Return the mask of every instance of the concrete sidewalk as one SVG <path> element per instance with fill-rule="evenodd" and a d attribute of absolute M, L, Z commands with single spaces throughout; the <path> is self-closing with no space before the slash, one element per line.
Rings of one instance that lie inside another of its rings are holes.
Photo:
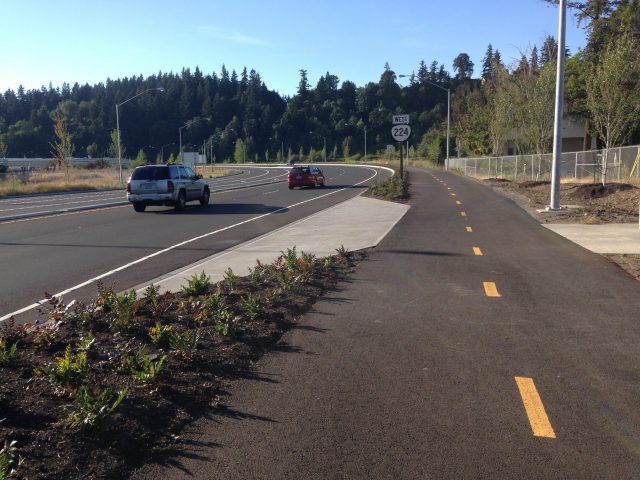
<path fill-rule="evenodd" d="M 409 209 L 408 205 L 359 196 L 227 250 L 216 254 L 206 259 L 172 272 L 135 287 L 137 291 L 143 290 L 152 283 L 160 287 L 161 291 L 179 291 L 189 278 L 203 271 L 215 282 L 222 280 L 224 272 L 230 267 L 239 276 L 247 275 L 256 264 L 256 259 L 266 264 L 275 261 L 282 251 L 295 246 L 298 252 L 312 253 L 318 256 L 329 256 L 342 246 L 351 251 L 376 246 L 403 216 Z"/>
<path fill-rule="evenodd" d="M 543 226 L 581 246 L 593 252 L 603 254 L 640 254 L 640 229 L 638 224 L 617 224 L 595 225 L 569 224 L 543 224 Z"/>

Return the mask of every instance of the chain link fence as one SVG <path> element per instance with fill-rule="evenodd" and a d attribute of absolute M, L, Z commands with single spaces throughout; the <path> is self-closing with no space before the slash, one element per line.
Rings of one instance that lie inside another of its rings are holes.
<path fill-rule="evenodd" d="M 562 153 L 560 164 L 560 180 L 590 181 L 592 182 L 607 181 L 623 182 L 632 181 L 640 184 L 640 145 L 608 149 Z M 552 154 L 535 154 L 531 155 L 517 155 L 493 157 L 461 158 L 449 158 L 449 168 L 458 170 L 466 175 L 481 178 L 501 178 L 518 181 L 535 180 L 551 180 Z"/>

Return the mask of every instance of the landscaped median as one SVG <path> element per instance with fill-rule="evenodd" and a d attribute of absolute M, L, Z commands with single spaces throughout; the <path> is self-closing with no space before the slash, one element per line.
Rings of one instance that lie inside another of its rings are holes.
<path fill-rule="evenodd" d="M 161 293 L 151 284 L 139 299 L 134 291 L 118 294 L 105 285 L 98 285 L 97 297 L 89 304 L 75 303 L 66 306 L 61 298 L 49 297 L 49 305 L 41 310 L 43 323 L 37 326 L 18 325 L 8 320 L 0 329 L 0 479 L 15 468 L 17 477 L 34 479 L 67 478 L 124 478 L 129 470 L 162 453 L 184 426 L 206 411 L 224 411 L 220 396 L 226 383 L 240 376 L 327 291 L 334 288 L 352 272 L 356 264 L 367 256 L 364 252 L 351 253 L 340 247 L 335 255 L 318 259 L 295 248 L 285 250 L 272 264 L 257 263 L 248 276 L 240 278 L 228 268 L 221 282 L 213 285 L 204 273 L 193 276 L 179 293 Z"/>

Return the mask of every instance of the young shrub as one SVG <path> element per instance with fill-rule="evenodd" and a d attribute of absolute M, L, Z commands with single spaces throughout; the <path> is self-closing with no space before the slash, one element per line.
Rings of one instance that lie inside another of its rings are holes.
<path fill-rule="evenodd" d="M 186 360 L 190 359 L 197 349 L 197 345 L 200 337 L 199 336 L 199 331 L 195 330 L 191 332 L 186 330 L 183 334 L 172 333 L 170 340 L 170 347 Z"/>
<path fill-rule="evenodd" d="M 206 296 L 200 304 L 200 309 L 194 315 L 194 320 L 200 324 L 204 324 L 208 320 L 214 318 L 217 312 L 222 309 L 226 308 L 226 304 L 224 299 L 219 292 L 216 292 Z"/>
<path fill-rule="evenodd" d="M 162 377 L 168 375 L 168 370 L 163 366 L 167 355 L 163 355 L 158 361 L 154 361 L 158 355 L 148 355 L 144 346 L 133 355 L 127 355 L 123 357 L 122 366 L 125 371 L 129 373 L 135 378 L 145 383 L 156 383 Z"/>
<path fill-rule="evenodd" d="M 82 386 L 73 394 L 73 402 L 68 408 L 69 413 L 66 423 L 69 428 L 76 429 L 91 429 L 102 426 L 106 420 L 118 407 L 127 394 L 127 390 L 120 391 L 116 394 L 109 388 L 104 388 L 96 387 L 90 390 L 87 386 Z"/>
<path fill-rule="evenodd" d="M 23 324 L 16 324 L 15 318 L 12 316 L 3 323 L 0 332 L 0 341 L 4 342 L 4 343 L 7 348 L 14 344 L 16 344 L 25 338 L 33 325 L 29 323 Z"/>
<path fill-rule="evenodd" d="M 224 272 L 223 277 L 225 282 L 228 287 L 229 293 L 233 292 L 237 286 L 238 281 L 238 277 L 233 271 L 230 267 Z"/>
<path fill-rule="evenodd" d="M 214 318 L 215 322 L 214 324 L 214 328 L 217 334 L 224 336 L 231 336 L 235 335 L 239 321 L 239 319 L 233 316 L 231 312 L 226 309 L 222 309 L 216 313 Z"/>
<path fill-rule="evenodd" d="M 191 297 L 194 297 L 206 294 L 209 290 L 211 286 L 210 277 L 203 271 L 198 275 L 193 275 L 188 281 L 187 285 L 182 288 L 183 293 Z"/>
<path fill-rule="evenodd" d="M 17 442 L 16 440 L 10 441 L 5 438 L 4 445 L 0 450 L 0 480 L 8 478 L 16 473 L 16 469 L 24 462 L 24 457 L 18 454 L 16 446 Z"/>
<path fill-rule="evenodd" d="M 63 356 L 56 359 L 53 367 L 46 367 L 41 370 L 44 375 L 55 385 L 63 389 L 74 389 L 83 383 L 88 373 L 87 356 L 87 351 L 81 351 L 77 354 L 73 353 L 71 345 L 68 345 Z"/>
<path fill-rule="evenodd" d="M 246 314 L 249 319 L 254 320 L 263 314 L 264 310 L 264 306 L 260 300 L 260 298 L 251 294 L 247 294 L 247 295 L 243 300 L 243 307 Z"/>
<path fill-rule="evenodd" d="M 34 335 L 33 340 L 34 345 L 37 349 L 42 350 L 48 349 L 56 343 L 57 343 L 60 338 L 60 329 L 61 321 L 51 321 L 37 329 Z"/>
<path fill-rule="evenodd" d="M 4 340 L 0 340 L 0 366 L 12 366 L 16 365 L 19 361 L 20 357 L 17 347 L 18 346 L 17 342 L 9 344 Z"/>
<path fill-rule="evenodd" d="M 268 273 L 265 265 L 258 260 L 257 259 L 256 265 L 253 269 L 249 268 L 249 278 L 251 282 L 257 285 L 262 285 L 267 281 L 268 277 Z"/>
<path fill-rule="evenodd" d="M 341 245 L 340 247 L 336 249 L 336 251 L 339 257 L 346 259 L 350 256 L 350 253 L 348 249 L 343 246 L 345 245 Z"/>
<path fill-rule="evenodd" d="M 112 318 L 111 326 L 115 330 L 121 332 L 130 329 L 136 316 L 140 306 L 140 301 L 137 300 L 136 290 L 132 289 L 130 291 L 115 295 L 115 300 L 113 308 L 114 318 Z"/>
<path fill-rule="evenodd" d="M 144 296 L 145 300 L 148 302 L 149 306 L 152 311 L 157 309 L 160 303 L 159 288 L 152 284 L 145 289 Z"/>
<path fill-rule="evenodd" d="M 103 312 L 108 313 L 115 309 L 116 303 L 116 295 L 112 287 L 105 287 L 102 282 L 97 282 L 98 297 L 95 302 L 95 305 L 103 310 Z"/>
<path fill-rule="evenodd" d="M 170 347 L 170 340 L 173 333 L 173 325 L 164 325 L 159 322 L 157 322 L 155 326 L 148 329 L 149 336 L 152 344 L 158 348 L 167 349 Z"/>
<path fill-rule="evenodd" d="M 298 258 L 295 245 L 293 248 L 289 248 L 285 251 L 281 251 L 281 256 L 284 267 L 289 270 L 296 270 L 298 266 Z"/>

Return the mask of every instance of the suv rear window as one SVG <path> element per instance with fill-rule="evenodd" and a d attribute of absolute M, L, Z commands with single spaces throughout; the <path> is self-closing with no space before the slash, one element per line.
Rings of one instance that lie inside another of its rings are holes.
<path fill-rule="evenodd" d="M 291 173 L 295 174 L 299 174 L 303 173 L 306 174 L 310 173 L 310 171 L 308 167 L 294 167 L 293 169 L 292 167 Z"/>
<path fill-rule="evenodd" d="M 164 180 L 169 179 L 169 169 L 165 166 L 143 166 L 141 167 L 137 167 L 132 174 L 131 180 L 148 180 L 152 181 L 159 180 Z"/>

